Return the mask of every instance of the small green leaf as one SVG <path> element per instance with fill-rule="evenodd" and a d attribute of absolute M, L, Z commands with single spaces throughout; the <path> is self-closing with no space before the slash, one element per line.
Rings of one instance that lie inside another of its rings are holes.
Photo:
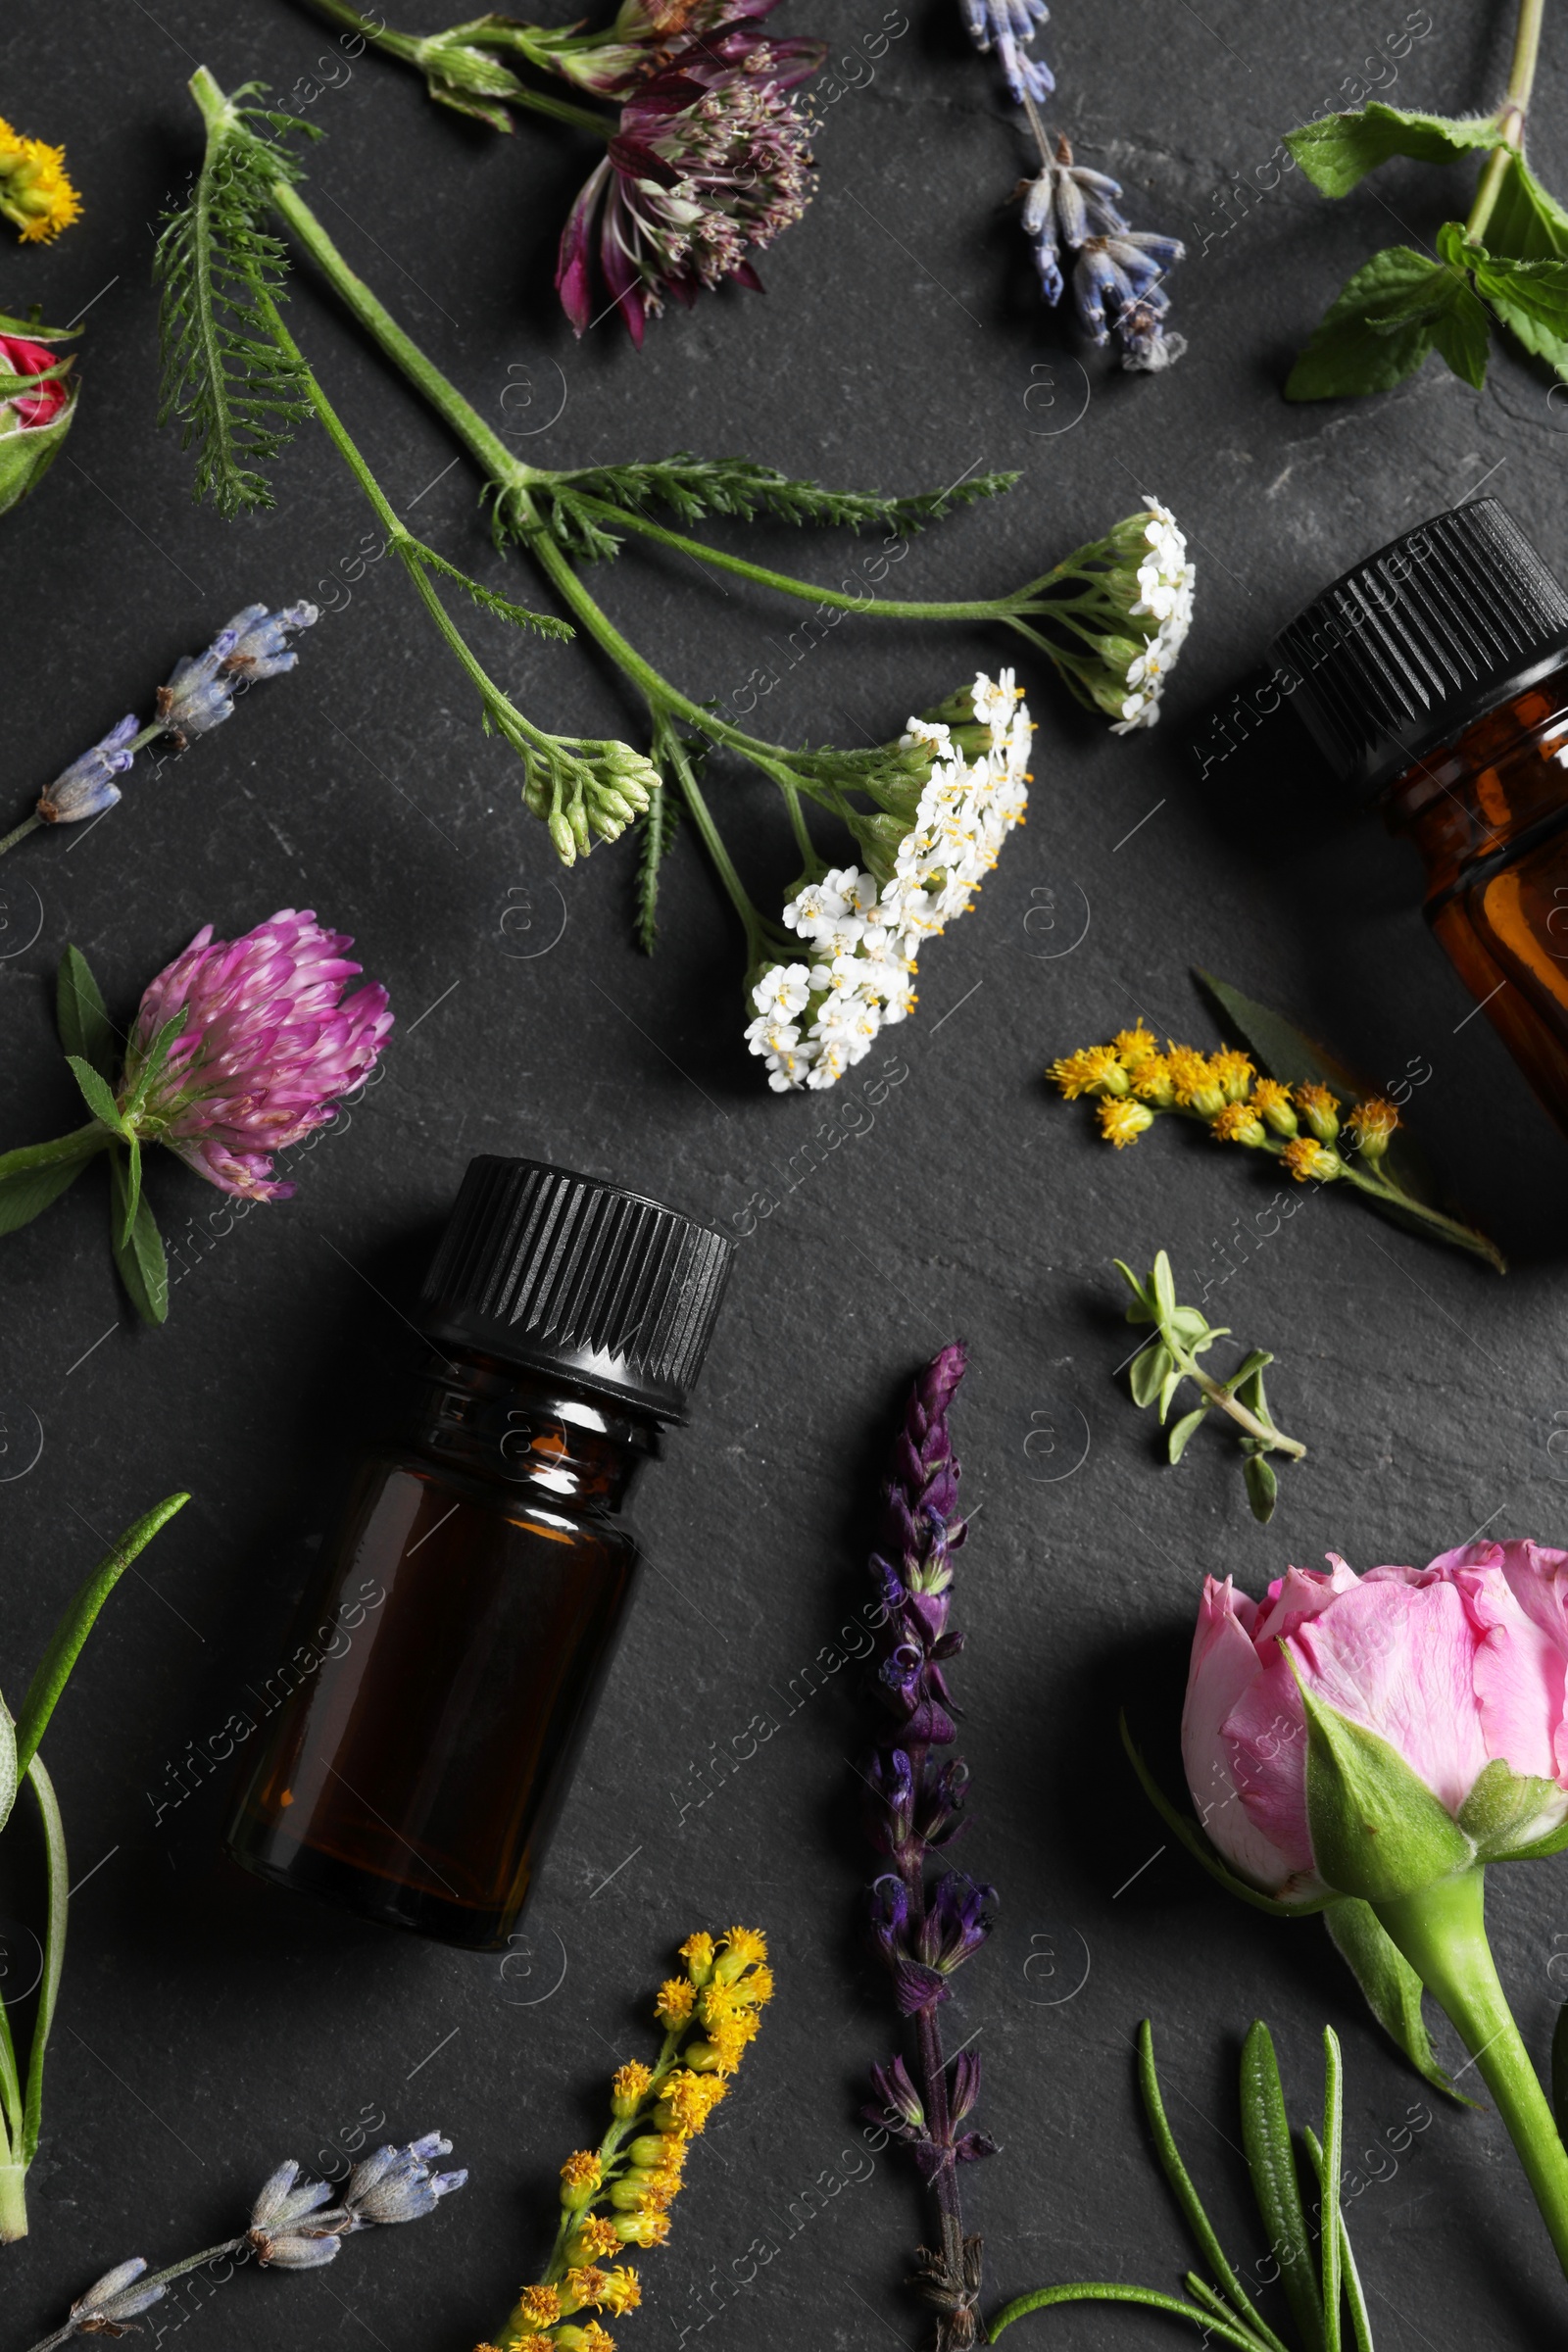
<path fill-rule="evenodd" d="M 1341 2048 L 1333 2030 L 1325 2026 L 1323 2038 L 1325 2057 L 1321 2194 L 1319 2232 L 1321 2255 L 1321 2302 L 1324 2321 L 1325 2352 L 1341 2352 L 1342 2248 L 1340 2183 L 1343 2159 L 1343 2101 Z"/>
<path fill-rule="evenodd" d="M 1348 194 L 1368 172 L 1396 155 L 1436 164 L 1452 163 L 1474 149 L 1494 147 L 1499 141 L 1496 116 L 1457 119 L 1399 110 L 1375 102 L 1358 111 L 1333 115 L 1288 132 L 1285 142 L 1309 179 L 1326 195 L 1337 198 Z"/>
<path fill-rule="evenodd" d="M 1129 1385 L 1135 1402 L 1143 1408 L 1152 1404 L 1173 1368 L 1170 1353 L 1162 1341 L 1152 1341 L 1135 1356 L 1129 1369 Z"/>
<path fill-rule="evenodd" d="M 1162 1250 L 1156 1253 L 1151 1277 L 1151 1284 L 1157 1307 L 1162 1317 L 1168 1319 L 1176 1313 L 1177 1303 L 1173 1279 L 1168 1254 Z"/>
<path fill-rule="evenodd" d="M 125 1100 L 122 1113 L 122 1131 L 128 1139 L 131 1123 L 143 1107 L 150 1092 L 165 1070 L 172 1048 L 186 1026 L 188 1014 L 182 1006 L 161 1026 L 142 1054 L 134 1087 Z"/>
<path fill-rule="evenodd" d="M 37 1805 L 45 1842 L 48 1893 L 43 1971 L 34 2017 L 26 2083 L 24 2119 L 19 2155 L 23 2165 L 29 2165 L 36 2151 L 41 2128 L 42 2082 L 45 2051 L 58 1996 L 66 1940 L 70 1872 L 63 1822 L 53 1785 L 40 1756 L 33 1755 L 27 1775 Z"/>
<path fill-rule="evenodd" d="M 77 1153 L 33 1165 L 0 1168 L 0 1236 L 24 1227 L 75 1181 L 87 1163 L 88 1153 Z M 5 1155 L 9 1159 L 21 1158 L 21 1153 Z"/>
<path fill-rule="evenodd" d="M 1168 1444 L 1168 1455 L 1172 1467 L 1179 1462 L 1190 1439 L 1206 1416 L 1209 1407 L 1205 1404 L 1188 1413 L 1171 1429 Z"/>
<path fill-rule="evenodd" d="M 68 1054 L 67 1059 L 88 1107 L 105 1128 L 115 1135 L 123 1136 L 127 1133 L 125 1124 L 109 1084 L 87 1060 L 77 1054 Z"/>
<path fill-rule="evenodd" d="M 125 1179 L 124 1183 L 125 1212 L 116 1247 L 122 1252 L 130 1246 L 134 1222 L 141 1200 L 142 1152 L 139 1140 L 133 1136 L 127 1148 Z"/>
<path fill-rule="evenodd" d="M 1568 257 L 1568 212 L 1537 179 L 1521 157 L 1515 156 L 1507 165 L 1486 233 L 1488 252 L 1494 258 L 1506 257 L 1529 261 Z"/>
<path fill-rule="evenodd" d="M 1201 1339 L 1208 1340 L 1225 1335 L 1224 1329 L 1212 1332 L 1200 1310 L 1178 1304 L 1166 1319 L 1173 1337 L 1182 1345 L 1190 1347 L 1193 1343 Z"/>
<path fill-rule="evenodd" d="M 168 1277 L 165 1251 L 153 1214 L 144 1195 L 130 1214 L 127 1180 L 118 1149 L 113 1149 L 110 1160 L 112 1197 L 111 1217 L 111 1241 L 116 1267 L 138 1314 L 145 1322 L 160 1326 L 168 1317 Z M 129 1238 L 122 1246 L 120 1236 L 127 1230 Z"/>
<path fill-rule="evenodd" d="M 1332 1940 L 1351 1972 L 1374 2017 L 1428 2083 L 1461 2104 L 1472 2104 L 1455 2091 L 1451 2080 L 1437 2059 L 1422 2017 L 1422 1982 L 1366 1902 L 1348 1896 L 1329 1902 L 1322 1916 Z"/>
<path fill-rule="evenodd" d="M 1370 324 L 1369 313 L 1389 310 L 1403 294 L 1430 287 L 1434 267 L 1428 258 L 1405 246 L 1381 251 L 1352 275 L 1318 324 L 1293 368 L 1284 389 L 1287 400 L 1303 401 L 1356 396 L 1392 390 L 1417 369 L 1433 346 L 1433 327 L 1422 319 L 1386 329 Z"/>
<path fill-rule="evenodd" d="M 1141 1281 L 1124 1261 L 1117 1259 L 1112 1261 L 1127 1283 L 1134 1296 L 1134 1305 L 1127 1310 L 1126 1319 L 1130 1324 L 1154 1320 L 1155 1312 L 1153 1301 Z"/>
<path fill-rule="evenodd" d="M 1475 285 L 1528 351 L 1562 369 L 1568 368 L 1568 259 L 1525 260 L 1478 256 L 1474 265 Z"/>
<path fill-rule="evenodd" d="M 1375 2352 L 1368 2306 L 1351 2247 L 1342 2208 L 1339 2215 L 1338 2232 L 1344 2293 L 1349 2307 L 1356 2352 Z M 1325 2180 L 1325 2156 L 1315 2134 L 1309 2126 L 1303 2128 L 1302 2135 L 1321 2190 Z"/>
<path fill-rule="evenodd" d="M 1253 1349 L 1245 1357 L 1243 1362 L 1229 1378 L 1225 1386 L 1234 1394 L 1240 1394 L 1244 1385 L 1250 1382 L 1254 1373 L 1259 1374 L 1274 1358 L 1272 1351 Z"/>
<path fill-rule="evenodd" d="M 1277 1475 L 1263 1453 L 1249 1453 L 1244 1465 L 1244 1477 L 1250 1504 L 1254 1519 L 1265 1525 L 1271 1518 L 1276 1505 L 1278 1491 Z"/>
<path fill-rule="evenodd" d="M 1241 2106 L 1244 2145 L 1264 2231 L 1281 2271 L 1294 2319 L 1308 2352 L 1325 2352 L 1324 2317 L 1300 2194 L 1291 2132 L 1273 2044 L 1266 2024 L 1255 2020 L 1246 2038 L 1241 2067 Z"/>
<path fill-rule="evenodd" d="M 1174 1367 L 1161 1382 L 1158 1396 L 1158 1420 L 1162 1427 L 1165 1423 L 1169 1407 L 1182 1379 L 1187 1376 L 1179 1369 Z"/>
<path fill-rule="evenodd" d="M 117 1040 L 101 992 L 83 956 L 73 946 L 68 946 L 62 958 L 57 979 L 56 1014 L 58 1031 L 64 1051 L 88 1062 L 106 1082 L 112 1083 L 115 1073 Z"/>
<path fill-rule="evenodd" d="M 1167 2118 L 1157 2081 L 1151 2021 L 1142 2020 L 1137 2037 L 1140 2090 L 1159 2163 L 1194 2238 L 1231 2309 L 1265 2344 L 1277 2345 L 1279 2341 L 1251 2304 L 1226 2255 L 1184 2164 Z M 1202 2282 L 1190 2276 L 1188 2285 L 1195 2294 L 1202 2294 Z"/>
<path fill-rule="evenodd" d="M 189 1500 L 189 1494 L 179 1492 L 166 1498 L 125 1529 L 75 1593 L 59 1622 L 29 1685 L 15 1726 L 15 1757 L 19 1771 L 26 1772 L 73 1669 L 101 1609 L 120 1579 L 151 1540 Z"/>

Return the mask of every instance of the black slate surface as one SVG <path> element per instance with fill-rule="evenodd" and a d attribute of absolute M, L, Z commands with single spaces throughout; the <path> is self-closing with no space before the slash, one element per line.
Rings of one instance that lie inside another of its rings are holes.
<path fill-rule="evenodd" d="M 508 757 L 388 564 L 305 640 L 293 676 L 89 833 L 31 841 L 5 865 L 0 1046 L 7 1145 L 61 1131 L 77 1117 L 50 1023 L 50 978 L 74 941 L 121 1013 L 202 921 L 230 936 L 284 904 L 352 930 L 401 1024 L 378 1088 L 304 1158 L 299 1194 L 239 1225 L 210 1222 L 213 1196 L 172 1162 L 151 1180 L 171 1240 L 184 1245 L 169 1327 L 140 1330 L 116 1291 L 95 1175 L 4 1250 L 6 1690 L 109 1535 L 155 1497 L 187 1485 L 194 1502 L 125 1582 L 85 1656 L 48 1743 L 81 1884 L 48 2082 L 30 2240 L 0 2255 L 5 2352 L 38 2335 L 98 2271 L 135 2250 L 158 2261 L 232 2230 L 267 2171 L 384 2113 L 390 2134 L 440 2125 L 472 2180 L 435 2218 L 312 2277 L 242 2276 L 215 2309 L 171 2310 L 210 2345 L 466 2352 L 535 2263 L 562 2155 L 596 2132 L 612 2054 L 647 2046 L 639 2019 L 673 1942 L 699 1923 L 757 1920 L 773 1941 L 779 1992 L 622 2343 L 811 2351 L 921 2340 L 903 2287 L 917 2200 L 904 2169 L 869 2163 L 855 2120 L 864 2067 L 890 2045 L 884 1990 L 859 1942 L 853 1666 L 807 1697 L 801 1676 L 862 1600 L 866 1495 L 895 1400 L 910 1369 L 952 1333 L 974 1349 L 958 1424 L 972 1508 L 958 1614 L 976 1818 L 966 1865 L 1002 1890 L 953 2017 L 987 2056 L 985 2119 L 1006 2151 L 968 2182 L 1000 2291 L 1077 2275 L 1172 2283 L 1189 2257 L 1146 2151 L 1128 2055 L 1137 2020 L 1154 2018 L 1177 2129 L 1243 2263 L 1262 2234 L 1240 2195 L 1233 2063 L 1246 2025 L 1266 2014 L 1278 2034 L 1293 2103 L 1317 2096 L 1315 2045 L 1326 2019 L 1346 2041 L 1348 2146 L 1368 2148 L 1420 2101 L 1320 1935 L 1231 1905 L 1168 1851 L 1119 1757 L 1117 1698 L 1156 1732 L 1174 1714 L 1200 1577 L 1231 1571 L 1250 1588 L 1334 1544 L 1357 1563 L 1422 1559 L 1480 1529 L 1561 1542 L 1568 1350 L 1563 1347 L 1565 1151 L 1420 924 L 1414 861 L 1316 773 L 1284 718 L 1200 781 L 1189 739 L 1259 660 L 1270 633 L 1326 578 L 1487 479 L 1548 553 L 1568 555 L 1567 425 L 1525 364 L 1503 357 L 1478 396 L 1434 364 L 1393 397 L 1298 410 L 1280 385 L 1319 310 L 1378 243 L 1439 222 L 1445 183 L 1410 166 L 1337 207 L 1298 175 L 1247 213 L 1224 201 L 1407 13 L 1363 2 L 1201 10 L 1063 0 L 1044 44 L 1061 79 L 1052 121 L 1124 182 L 1139 220 L 1189 236 L 1176 301 L 1192 351 L 1163 380 L 1085 376 L 1033 292 L 1013 218 L 999 207 L 1027 159 L 992 69 L 967 53 L 950 2 L 920 6 L 871 80 L 822 109 L 822 193 L 768 260 L 766 299 L 729 293 L 654 327 L 640 359 L 611 323 L 573 342 L 549 290 L 554 233 L 585 165 L 573 135 L 527 123 L 495 139 L 368 58 L 315 111 L 312 194 L 347 252 L 496 423 L 542 463 L 735 450 L 841 483 L 936 486 L 977 466 L 1023 469 L 1016 492 L 916 543 L 902 592 L 976 594 L 1010 585 L 1135 506 L 1144 488 L 1176 509 L 1200 565 L 1197 620 L 1167 725 L 1118 743 L 1068 704 L 1041 663 L 1023 664 L 1040 730 L 1027 832 L 924 964 L 919 1015 L 893 1038 L 905 1076 L 809 1169 L 796 1155 L 836 1107 L 762 1091 L 741 1046 L 736 930 L 692 844 L 668 867 L 662 945 L 651 964 L 628 945 L 631 854 L 605 848 L 568 877 L 519 806 Z M 744 1243 L 693 1424 L 650 1479 L 649 1578 L 528 1926 L 507 1966 L 403 1940 L 297 1902 L 235 1873 L 217 1853 L 225 1776 L 169 1803 L 174 1768 L 267 1671 L 319 1540 L 346 1455 L 410 1344 L 396 1311 L 468 1157 L 479 1150 L 553 1156 L 732 1221 L 759 1190 L 780 1200 Z M 44 253 L 4 248 L 0 303 L 91 306 L 79 425 L 43 492 L 2 525 L 7 808 L 43 782 L 250 597 L 319 596 L 368 529 L 354 483 L 308 430 L 279 470 L 276 512 L 230 526 L 196 509 L 174 437 L 157 432 L 152 223 L 196 153 L 190 71 L 286 92 L 330 44 L 287 0 L 17 1 L 0 32 L 4 112 L 68 146 L 87 217 Z M 1241 1163 L 1167 1129 L 1114 1157 L 1041 1071 L 1136 1011 L 1181 1037 L 1213 1036 L 1187 977 L 1211 966 L 1317 1028 L 1378 1078 L 1428 1062 L 1420 1133 L 1478 1215 L 1509 1250 L 1506 1281 L 1328 1198 L 1306 1201 L 1265 1241 L 1271 1188 Z M 1555 2341 L 1565 2293 L 1499 2124 L 1443 2112 L 1352 2207 L 1380 2345 L 1500 2348 Z M 1110 1376 L 1126 1350 L 1109 1258 L 1169 1248 L 1187 1289 L 1244 1223 L 1252 1246 L 1214 1296 L 1247 1341 L 1273 1346 L 1275 1409 L 1311 1450 L 1265 1532 L 1248 1518 L 1234 1459 L 1198 1443 L 1176 1475 Z M 449 554 L 507 578 L 435 421 L 303 282 L 294 319 L 333 396 L 394 495 Z M 882 738 L 978 664 L 1010 658 L 996 635 L 849 621 L 784 680 L 773 703 L 785 737 Z M 598 586 L 641 644 L 699 695 L 728 692 L 799 617 L 733 582 L 720 594 L 680 561 L 628 563 Z M 1544 2054 L 1568 1948 L 1568 1861 L 1496 1872 L 1491 1909 L 1500 1963 L 1532 2048 Z M 1505 65 L 1504 11 L 1433 0 L 1431 34 L 1411 47 L 1392 97 L 1461 112 L 1491 99 Z M 594 659 L 474 627 L 504 675 L 547 723 L 590 733 L 634 725 L 636 713 Z M 760 895 L 789 870 L 774 813 L 754 786 L 719 771 L 714 795 Z M 1150 2315 L 1070 2311 L 1030 2324 L 1063 2347 L 1187 2340 Z M 1533 152 L 1549 182 L 1568 179 L 1562 25 L 1550 24 Z M 23 1968 L 33 1881 L 20 1831 L 9 1840 L 9 1969 Z M 782 562 L 836 578 L 840 543 L 767 532 Z M 692 1800 L 759 1714 L 778 1726 L 701 1805 Z M 836 36 L 868 32 L 875 0 L 834 11 Z"/>

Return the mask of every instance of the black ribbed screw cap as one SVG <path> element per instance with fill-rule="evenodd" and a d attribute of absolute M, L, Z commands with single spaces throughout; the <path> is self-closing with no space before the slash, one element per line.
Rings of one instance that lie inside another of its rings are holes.
<path fill-rule="evenodd" d="M 660 1201 L 591 1177 L 525 1159 L 480 1156 L 469 1163 L 421 1295 L 419 1325 L 436 1342 L 474 1348 L 518 1365 L 553 1371 L 679 1420 L 701 1367 L 724 1292 L 733 1244 Z"/>
<path fill-rule="evenodd" d="M 1502 504 L 1491 497 L 1445 513 L 1392 542 L 1327 587 L 1274 641 L 1273 656 L 1300 682 L 1296 706 L 1343 780 L 1372 792 L 1421 757 L 1568 658 L 1568 594 Z"/>

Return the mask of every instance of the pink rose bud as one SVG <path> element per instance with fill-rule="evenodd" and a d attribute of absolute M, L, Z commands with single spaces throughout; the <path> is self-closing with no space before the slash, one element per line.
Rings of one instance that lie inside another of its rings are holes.
<path fill-rule="evenodd" d="M 1208 1838 L 1243 1877 L 1287 1901 L 1318 1901 L 1327 1893 L 1391 1899 L 1478 1862 L 1513 1857 L 1568 1822 L 1568 1724 L 1564 1711 L 1568 1659 L 1568 1553 L 1515 1542 L 1476 1544 L 1441 1556 L 1423 1570 L 1381 1565 L 1359 1577 L 1334 1554 L 1329 1574 L 1292 1568 L 1259 1603 L 1208 1578 L 1194 1642 L 1181 1740 L 1188 1781 Z"/>
<path fill-rule="evenodd" d="M 64 355 L 30 335 L 0 332 L 0 515 L 18 504 L 35 486 L 57 455 L 75 413 L 76 393 L 62 374 L 52 374 Z"/>

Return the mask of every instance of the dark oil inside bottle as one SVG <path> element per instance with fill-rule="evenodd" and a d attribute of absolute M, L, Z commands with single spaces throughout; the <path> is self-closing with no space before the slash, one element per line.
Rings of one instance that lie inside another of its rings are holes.
<path fill-rule="evenodd" d="M 1388 789 L 1383 806 L 1391 829 L 1413 839 L 1427 866 L 1426 916 L 1441 944 L 1515 1057 L 1555 1124 L 1568 1134 L 1568 671 L 1567 664 L 1477 720 L 1451 743 L 1420 758 Z"/>
<path fill-rule="evenodd" d="M 252 1872 L 387 1923 L 478 1950 L 504 1947 L 534 1878 L 617 1642 L 637 1569 L 636 1540 L 617 1514 L 639 1465 L 659 1450 L 654 1415 L 553 1375 L 525 1373 L 461 1349 L 434 1362 L 401 1441 L 365 1461 L 280 1669 L 262 1690 L 280 1712 L 247 1784 L 227 1838 L 229 1852 Z"/>

